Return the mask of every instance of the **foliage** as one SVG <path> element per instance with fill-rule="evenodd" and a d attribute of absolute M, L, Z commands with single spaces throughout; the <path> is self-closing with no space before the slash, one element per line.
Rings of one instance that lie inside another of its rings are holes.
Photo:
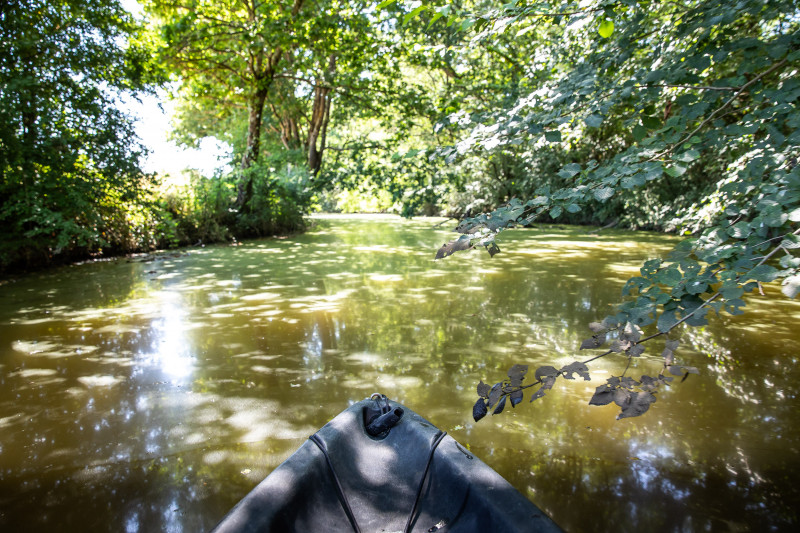
<path fill-rule="evenodd" d="M 800 84 L 797 80 L 800 40 L 797 3 L 742 0 L 735 7 L 714 2 L 616 2 L 541 4 L 512 3 L 505 7 L 449 20 L 474 29 L 472 44 L 490 46 L 511 34 L 537 33 L 554 37 L 542 44 L 526 72 L 532 84 L 510 105 L 476 114 L 454 113 L 443 122 L 442 128 L 466 128 L 466 134 L 442 155 L 452 161 L 467 153 L 495 151 L 505 145 L 539 148 L 553 143 L 566 152 L 583 153 L 596 132 L 613 132 L 614 149 L 587 160 L 579 158 L 560 167 L 557 180 L 543 180 L 534 194 L 524 200 L 513 198 L 502 207 L 461 221 L 457 230 L 463 235 L 439 249 L 438 258 L 481 244 L 493 255 L 499 251 L 495 238 L 501 231 L 548 217 L 554 219 L 600 205 L 639 189 L 674 187 L 694 188 L 690 204 L 678 202 L 673 223 L 687 238 L 664 260 L 649 260 L 624 288 L 625 302 L 602 323 L 608 328 L 630 329 L 655 325 L 657 336 L 668 334 L 678 325 L 701 326 L 707 322 L 709 311 L 739 314 L 745 305 L 742 296 L 766 283 L 781 280 L 784 294 L 794 298 L 800 290 L 800 259 L 797 255 L 800 214 L 800 171 L 797 167 Z M 613 392 L 634 402 L 630 417 L 646 411 L 654 380 L 610 382 L 601 399 Z M 638 357 L 642 341 L 627 340 L 622 333 L 610 351 Z M 563 370 L 536 376 L 542 392 Z M 520 385 L 500 385 L 501 394 L 516 394 Z M 633 386 L 644 387 L 635 397 L 628 394 Z"/>
<path fill-rule="evenodd" d="M 0 265 L 43 263 L 71 258 L 122 244 L 117 238 L 125 206 L 136 202 L 150 179 L 137 167 L 143 149 L 136 144 L 130 120 L 115 107 L 115 97 L 125 91 L 143 89 L 155 74 L 145 49 L 134 42 L 138 27 L 118 3 L 93 0 L 55 1 L 25 0 L 2 4 L 0 33 L 0 223 L 4 229 L 0 247 Z"/>

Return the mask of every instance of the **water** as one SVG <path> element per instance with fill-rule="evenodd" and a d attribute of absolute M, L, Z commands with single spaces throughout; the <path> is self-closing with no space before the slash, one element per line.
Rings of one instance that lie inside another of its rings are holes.
<path fill-rule="evenodd" d="M 618 300 L 621 286 L 644 259 L 665 254 L 675 241 L 664 236 L 553 227 L 503 233 L 501 254 L 492 259 L 477 249 L 434 263 L 435 249 L 453 235 L 434 220 L 403 221 L 392 217 L 318 218 L 315 229 L 300 236 L 68 267 L 0 284 L 0 529 L 7 531 L 200 531 L 210 529 L 235 503 L 318 428 L 352 402 L 379 390 L 423 415 L 473 451 L 568 530 L 744 531 L 794 530 L 800 498 L 795 478 L 800 471 L 797 348 L 800 306 L 771 289 L 750 299 L 745 316 L 716 318 L 709 327 L 685 332 L 677 357 L 702 372 L 657 394 L 658 400 L 643 417 L 616 421 L 617 406 L 588 406 L 595 387 L 625 370 L 625 360 L 607 357 L 590 364 L 591 381 L 559 381 L 546 397 L 474 423 L 470 417 L 477 381 L 498 382 L 513 363 L 559 366 L 592 355 L 576 350 L 589 334 L 586 323 L 604 316 Z M 662 365 L 656 340 L 626 375 L 657 374 Z"/>

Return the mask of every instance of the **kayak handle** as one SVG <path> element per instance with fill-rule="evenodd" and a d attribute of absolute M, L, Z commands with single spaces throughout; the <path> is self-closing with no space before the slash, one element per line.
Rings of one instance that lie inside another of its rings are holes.
<path fill-rule="evenodd" d="M 365 429 L 370 436 L 376 437 L 392 428 L 398 423 L 404 412 L 402 408 L 397 407 L 375 418 L 369 422 Z"/>

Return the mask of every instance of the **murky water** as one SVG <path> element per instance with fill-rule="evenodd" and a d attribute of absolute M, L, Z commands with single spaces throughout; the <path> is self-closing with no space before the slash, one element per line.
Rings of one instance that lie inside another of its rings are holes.
<path fill-rule="evenodd" d="M 209 529 L 251 488 L 341 409 L 377 390 L 419 412 L 462 442 L 568 530 L 739 531 L 793 530 L 798 523 L 800 456 L 798 347 L 800 304 L 772 294 L 751 298 L 746 315 L 716 319 L 707 329 L 685 332 L 678 357 L 702 372 L 663 391 L 645 417 L 616 421 L 617 406 L 588 406 L 594 388 L 625 369 L 625 361 L 608 357 L 591 364 L 592 381 L 559 382 L 545 398 L 475 423 L 470 419 L 476 381 L 498 382 L 513 363 L 559 366 L 589 356 L 577 351 L 589 321 L 601 318 L 617 300 L 622 283 L 644 259 L 666 253 L 672 240 L 661 236 L 550 227 L 505 233 L 495 259 L 478 250 L 434 263 L 432 254 L 451 234 L 430 220 L 403 221 L 380 216 L 319 219 L 317 227 L 305 235 L 163 255 L 152 261 L 124 260 L 69 267 L 0 285 L 0 529 L 6 531 L 200 531 Z M 628 376 L 659 372 L 661 347 L 654 347 L 628 369 Z"/>

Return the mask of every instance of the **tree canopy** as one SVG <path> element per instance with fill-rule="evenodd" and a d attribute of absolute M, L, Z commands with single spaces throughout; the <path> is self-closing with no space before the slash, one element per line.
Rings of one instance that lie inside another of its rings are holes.
<path fill-rule="evenodd" d="M 614 314 L 590 326 L 594 334 L 581 348 L 599 348 L 615 337 L 607 353 L 619 352 L 635 358 L 642 354 L 646 340 L 671 333 L 678 325 L 703 326 L 710 312 L 741 314 L 745 294 L 780 279 L 784 295 L 794 298 L 800 290 L 800 240 L 800 171 L 797 167 L 800 84 L 797 80 L 800 38 L 797 3 L 753 0 L 730 5 L 713 2 L 619 2 L 532 4 L 518 2 L 493 10 L 466 14 L 452 22 L 475 28 L 470 41 L 475 46 L 494 46 L 506 35 L 548 35 L 526 66 L 527 87 L 507 105 L 452 113 L 441 125 L 466 132 L 441 154 L 452 161 L 476 151 L 491 153 L 512 145 L 531 150 L 526 157 L 535 162 L 542 157 L 536 151 L 554 143 L 565 153 L 556 172 L 541 177 L 535 190 L 527 198 L 513 198 L 504 206 L 461 221 L 457 230 L 463 235 L 440 248 L 438 258 L 481 244 L 492 254 L 499 252 L 495 235 L 510 227 L 577 214 L 588 208 L 596 212 L 615 199 L 624 206 L 619 216 L 636 224 L 639 217 L 655 217 L 656 225 L 688 236 L 666 258 L 649 260 L 623 289 L 624 302 Z M 623 395 L 621 417 L 641 415 L 655 398 L 651 393 L 665 375 L 633 382 L 614 377 L 591 401 L 610 403 L 611 394 Z M 489 407 L 501 411 L 505 397 L 520 400 L 524 371 L 518 367 L 509 371 L 509 380 L 492 389 L 479 387 L 476 419 Z M 585 364 L 576 362 L 563 368 L 541 367 L 534 378 L 541 387 L 532 400 L 542 396 L 559 375 L 571 379 L 574 372 L 585 373 Z M 669 339 L 664 350 L 665 370 L 681 376 L 693 370 L 676 366 L 673 354 L 678 342 Z M 658 330 L 644 338 L 641 328 L 654 324 Z"/>
<path fill-rule="evenodd" d="M 98 250 L 112 240 L 111 231 L 126 231 L 123 224 L 114 224 L 120 204 L 136 200 L 148 178 L 140 171 L 139 161 L 144 149 L 135 141 L 131 121 L 116 106 L 118 95 L 143 89 L 152 77 L 150 53 L 134 42 L 138 29 L 132 18 L 115 2 L 92 0 L 49 1 L 20 0 L 3 3 L 0 13 L 0 219 L 4 235 L 0 243 L 0 256 L 5 264 L 26 258 L 46 264 L 50 256 L 68 250 L 77 255 Z"/>

